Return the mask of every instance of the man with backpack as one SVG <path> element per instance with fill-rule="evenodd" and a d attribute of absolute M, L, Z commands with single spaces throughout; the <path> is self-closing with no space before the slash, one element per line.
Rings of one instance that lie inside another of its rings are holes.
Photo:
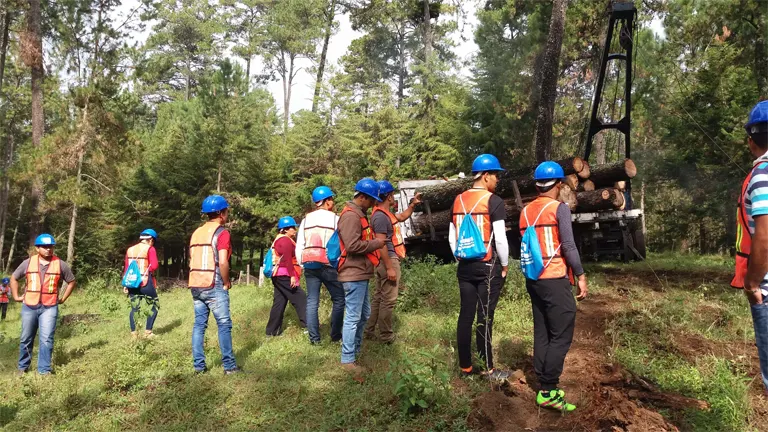
<path fill-rule="evenodd" d="M 475 159 L 472 166 L 473 186 L 455 198 L 452 213 L 452 222 L 449 229 L 449 242 L 458 262 L 457 277 L 459 285 L 461 304 L 457 326 L 457 344 L 460 369 L 463 376 L 473 375 L 479 372 L 472 364 L 471 334 L 476 315 L 477 321 L 475 332 L 477 351 L 484 362 L 485 375 L 494 380 L 503 380 L 509 377 L 509 372 L 494 367 L 492 347 L 492 330 L 495 309 L 507 274 L 509 251 L 505 223 L 506 214 L 504 201 L 493 193 L 496 189 L 499 175 L 504 171 L 495 155 L 483 154 Z"/>
<path fill-rule="evenodd" d="M 536 401 L 538 406 L 563 411 L 575 411 L 575 405 L 566 402 L 564 391 L 558 388 L 559 380 L 563 370 L 564 360 L 572 342 L 575 324 L 576 307 L 569 279 L 571 273 L 578 278 L 578 300 L 584 299 L 588 293 L 587 281 L 573 237 L 571 215 L 568 205 L 557 201 L 564 176 L 563 168 L 555 162 L 547 161 L 540 164 L 534 172 L 534 178 L 539 196 L 524 208 L 518 224 L 522 234 L 520 266 L 526 279 L 526 287 L 531 299 L 534 324 L 534 368 L 540 387 Z"/>
<path fill-rule="evenodd" d="M 129 297 L 131 305 L 129 320 L 132 338 L 138 338 L 138 334 L 136 329 L 135 314 L 140 312 L 142 302 L 146 302 L 147 306 L 151 306 L 151 312 L 147 317 L 145 329 L 145 337 L 150 339 L 155 337 L 152 329 L 158 313 L 158 297 L 154 272 L 159 266 L 154 244 L 157 238 L 157 232 L 152 229 L 145 229 L 140 234 L 140 241 L 127 249 L 125 257 L 123 283 L 124 291 Z"/>
<path fill-rule="evenodd" d="M 39 348 L 37 370 L 39 375 L 50 375 L 55 332 L 58 314 L 58 305 L 65 303 L 76 285 L 75 277 L 69 265 L 54 254 L 53 250 L 56 243 L 52 235 L 45 233 L 38 235 L 34 242 L 37 253 L 22 262 L 12 275 L 10 282 L 12 294 L 15 301 L 23 302 L 21 310 L 21 325 L 20 348 L 17 372 L 20 376 L 27 372 L 31 362 L 35 335 L 39 333 Z M 20 297 L 18 281 L 23 278 L 26 280 L 25 293 Z M 64 294 L 58 296 L 62 278 L 67 284 Z"/>
<path fill-rule="evenodd" d="M 209 220 L 194 231 L 190 241 L 190 264 L 188 284 L 193 299 L 195 316 L 192 338 L 193 365 L 196 373 L 207 372 L 204 348 L 204 340 L 209 316 L 212 311 L 217 324 L 219 345 L 222 357 L 222 364 L 226 375 L 242 372 L 235 362 L 231 335 L 232 323 L 229 304 L 229 290 L 232 284 L 229 277 L 231 249 L 231 239 L 229 231 L 223 226 L 227 221 L 229 204 L 225 198 L 219 195 L 210 195 L 202 202 L 202 212 Z"/>
<path fill-rule="evenodd" d="M 371 217 L 372 230 L 377 239 L 383 240 L 385 244 L 380 251 L 381 260 L 375 271 L 376 277 L 376 285 L 371 305 L 372 312 L 365 330 L 365 337 L 372 340 L 375 336 L 375 329 L 379 326 L 380 340 L 386 344 L 391 344 L 395 338 L 392 325 L 393 312 L 397 301 L 398 293 L 398 287 L 401 275 L 400 260 L 405 258 L 406 252 L 404 241 L 400 227 L 400 222 L 405 221 L 413 212 L 416 205 L 420 203 L 420 194 L 416 195 L 411 201 L 408 208 L 400 214 L 393 214 L 391 210 L 395 204 L 394 186 L 387 180 L 378 181 L 380 202 L 375 205 Z"/>
<path fill-rule="evenodd" d="M 368 295 L 368 284 L 380 259 L 379 250 L 385 243 L 381 240 L 374 238 L 366 213 L 376 202 L 380 202 L 378 185 L 373 179 L 364 178 L 356 183 L 353 200 L 347 202 L 339 218 L 338 227 L 341 254 L 338 266 L 338 279 L 342 284 L 345 294 L 345 313 L 342 332 L 341 363 L 343 368 L 357 375 L 364 370 L 356 364 L 362 345 L 364 327 L 370 315 L 370 307 Z"/>
<path fill-rule="evenodd" d="M 318 314 L 321 285 L 325 285 L 333 304 L 331 313 L 330 332 L 330 338 L 333 343 L 341 340 L 345 306 L 344 295 L 344 288 L 338 279 L 337 262 L 332 261 L 329 257 L 329 249 L 338 249 L 338 236 L 336 232 L 339 218 L 333 211 L 335 203 L 335 194 L 328 186 L 319 186 L 312 191 L 312 199 L 317 209 L 307 214 L 300 224 L 296 242 L 296 256 L 299 263 L 304 269 L 307 291 L 307 298 L 306 321 L 310 343 L 314 345 L 321 343 Z"/>

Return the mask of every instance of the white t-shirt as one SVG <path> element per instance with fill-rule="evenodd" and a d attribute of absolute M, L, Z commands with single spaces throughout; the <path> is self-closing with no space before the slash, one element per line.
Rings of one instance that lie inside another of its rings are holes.
<path fill-rule="evenodd" d="M 337 227 L 338 225 L 339 216 L 332 212 L 324 209 L 318 209 L 306 215 L 300 224 L 297 234 L 296 241 L 296 257 L 299 264 L 303 267 L 302 256 L 305 245 L 305 239 L 304 230 L 305 226 L 314 226 Z"/>

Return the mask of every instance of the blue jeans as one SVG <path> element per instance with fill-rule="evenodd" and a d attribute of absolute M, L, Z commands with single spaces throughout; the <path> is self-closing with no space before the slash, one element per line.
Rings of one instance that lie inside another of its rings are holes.
<path fill-rule="evenodd" d="M 232 346 L 232 339 L 231 334 L 232 324 L 229 305 L 229 292 L 223 288 L 219 283 L 212 289 L 202 289 L 192 288 L 191 291 L 194 303 L 195 319 L 192 336 L 192 342 L 193 364 L 196 371 L 202 371 L 206 369 L 206 365 L 204 349 L 204 339 L 210 312 L 212 312 L 217 324 L 219 345 L 221 352 L 223 369 L 228 370 L 234 369 L 236 364 Z"/>
<path fill-rule="evenodd" d="M 51 363 L 54 341 L 54 335 L 58 313 L 58 305 L 50 306 L 42 306 L 30 307 L 22 303 L 21 314 L 22 328 L 20 340 L 20 349 L 18 365 L 18 369 L 26 371 L 29 367 L 31 363 L 34 340 L 39 328 L 39 349 L 37 367 L 38 373 L 43 374 L 51 373 Z"/>
<path fill-rule="evenodd" d="M 758 305 L 751 305 L 751 311 L 753 320 L 756 342 L 760 363 L 762 378 L 767 393 L 768 391 L 768 296 L 763 296 L 763 303 Z"/>
<path fill-rule="evenodd" d="M 355 362 L 357 356 L 360 352 L 362 344 L 364 328 L 371 312 L 368 294 L 368 279 L 363 281 L 345 282 L 342 283 L 345 294 L 345 313 L 343 323 L 342 339 L 341 362 L 342 364 Z"/>
<path fill-rule="evenodd" d="M 305 269 L 305 274 L 307 290 L 307 302 L 306 321 L 310 342 L 320 342 L 320 337 L 318 313 L 320 297 L 321 285 L 325 285 L 330 295 L 333 304 L 331 316 L 331 322 L 330 337 L 333 342 L 342 339 L 342 328 L 344 316 L 345 298 L 344 288 L 338 280 L 338 275 L 337 270 L 329 266 L 325 266 L 320 269 Z"/>

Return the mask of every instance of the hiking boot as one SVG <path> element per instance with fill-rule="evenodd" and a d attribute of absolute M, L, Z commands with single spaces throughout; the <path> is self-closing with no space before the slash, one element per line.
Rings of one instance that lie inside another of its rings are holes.
<path fill-rule="evenodd" d="M 510 373 L 508 371 L 499 369 L 495 368 L 488 371 L 483 374 L 493 381 L 505 381 L 510 377 Z"/>
<path fill-rule="evenodd" d="M 224 370 L 224 374 L 227 375 L 229 375 L 241 373 L 244 371 L 242 369 L 236 366 L 234 368 L 226 370 Z"/>
<path fill-rule="evenodd" d="M 540 407 L 551 409 L 563 412 L 570 412 L 575 410 L 577 406 L 566 402 L 564 390 L 556 389 L 547 392 L 545 391 L 540 391 L 537 393 L 536 404 Z"/>

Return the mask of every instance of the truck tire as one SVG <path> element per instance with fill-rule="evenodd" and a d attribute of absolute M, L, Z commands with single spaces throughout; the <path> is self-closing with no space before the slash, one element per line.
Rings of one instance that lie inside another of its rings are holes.
<path fill-rule="evenodd" d="M 632 232 L 632 238 L 634 247 L 639 253 L 642 257 L 643 261 L 646 257 L 646 248 L 645 237 L 640 227 L 636 227 Z M 639 260 L 635 255 L 633 260 Z"/>

